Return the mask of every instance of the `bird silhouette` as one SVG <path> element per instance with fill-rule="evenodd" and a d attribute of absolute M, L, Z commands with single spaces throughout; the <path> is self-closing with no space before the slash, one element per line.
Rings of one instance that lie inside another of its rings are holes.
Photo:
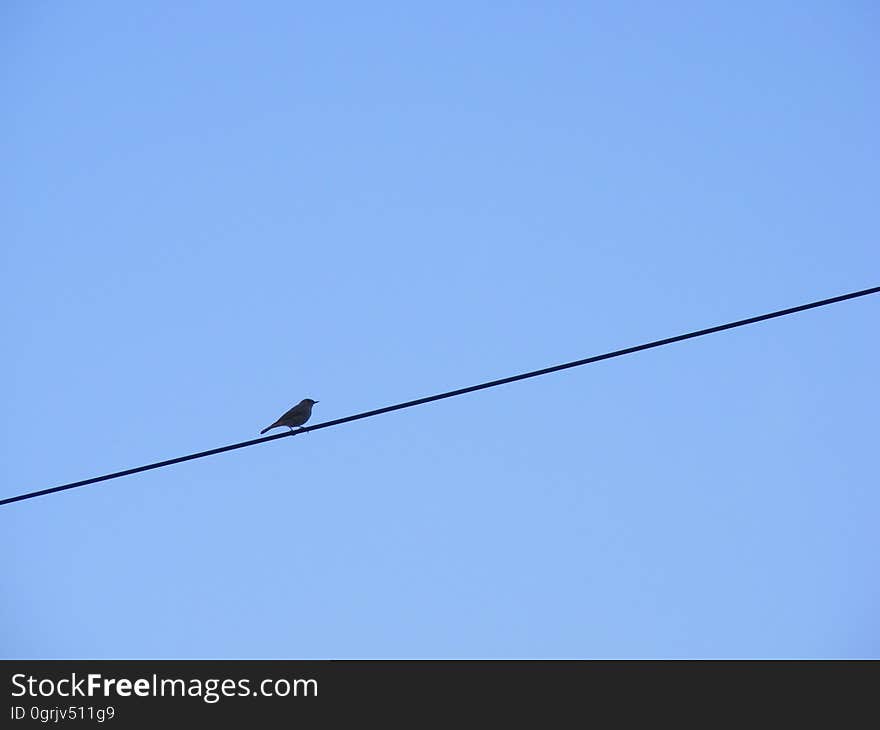
<path fill-rule="evenodd" d="M 292 430 L 295 426 L 299 427 L 308 421 L 311 415 L 313 405 L 318 402 L 309 398 L 305 398 L 286 412 L 273 423 L 260 432 L 261 435 L 273 428 L 286 426 Z"/>

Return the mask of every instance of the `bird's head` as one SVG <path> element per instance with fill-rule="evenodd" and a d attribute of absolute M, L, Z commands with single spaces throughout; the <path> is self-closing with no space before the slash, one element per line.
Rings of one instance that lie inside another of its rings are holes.
<path fill-rule="evenodd" d="M 313 405 L 320 402 L 309 398 L 305 398 L 303 401 L 304 404 Z"/>

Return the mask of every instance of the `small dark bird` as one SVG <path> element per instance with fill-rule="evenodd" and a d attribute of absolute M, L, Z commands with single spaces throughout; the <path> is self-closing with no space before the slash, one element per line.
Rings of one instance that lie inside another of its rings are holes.
<path fill-rule="evenodd" d="M 261 435 L 273 428 L 286 426 L 292 430 L 295 426 L 299 427 L 308 421 L 311 415 L 313 405 L 319 402 L 306 397 L 296 405 L 286 412 L 272 424 L 261 431 Z"/>

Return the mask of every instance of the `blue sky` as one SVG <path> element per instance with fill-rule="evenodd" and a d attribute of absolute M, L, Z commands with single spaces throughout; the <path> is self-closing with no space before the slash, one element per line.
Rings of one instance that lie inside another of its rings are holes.
<path fill-rule="evenodd" d="M 862 288 L 880 283 L 877 7 L 870 2 L 479 3 L 7 2 L 0 11 L 0 205 L 4 326 L 3 497 L 249 439 L 303 396 L 317 399 L 313 423 Z M 879 296 L 1 508 L 0 656 L 47 658 L 481 658 L 880 657 L 880 543 L 876 443 Z"/>

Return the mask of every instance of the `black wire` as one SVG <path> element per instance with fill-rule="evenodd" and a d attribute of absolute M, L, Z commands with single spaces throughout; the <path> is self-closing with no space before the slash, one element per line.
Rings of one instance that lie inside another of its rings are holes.
<path fill-rule="evenodd" d="M 407 408 L 544 375 L 686 340 L 812 309 L 880 292 L 880 286 L 878 286 L 753 317 L 590 357 L 492 381 L 369 411 L 286 432 L 213 449 L 50 488 L 23 494 L 0 500 L 0 506 L 69 489 L 88 485 L 191 460 L 205 457 L 265 442 L 334 426 Z"/>

